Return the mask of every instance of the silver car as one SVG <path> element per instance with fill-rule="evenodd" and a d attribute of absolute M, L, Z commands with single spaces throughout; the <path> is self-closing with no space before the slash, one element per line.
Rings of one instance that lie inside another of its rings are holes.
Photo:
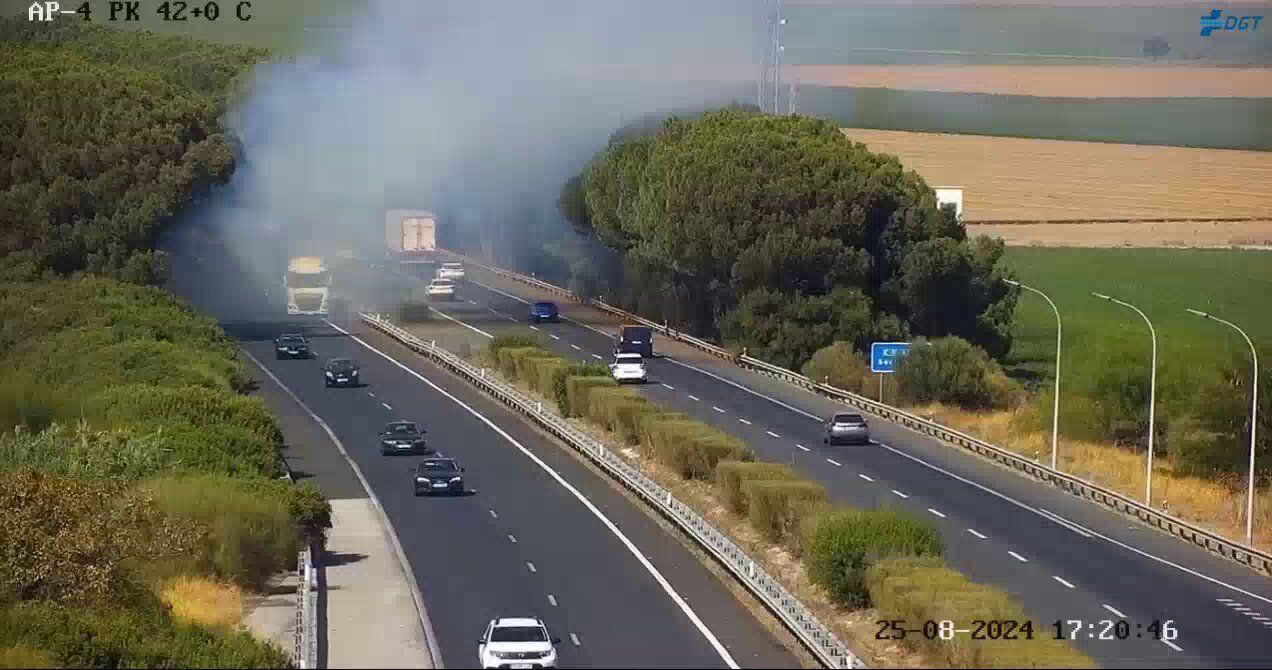
<path fill-rule="evenodd" d="M 822 442 L 832 445 L 841 442 L 851 442 L 859 444 L 868 444 L 870 440 L 869 430 L 867 421 L 862 415 L 855 413 L 836 413 L 825 425 L 825 436 Z"/>

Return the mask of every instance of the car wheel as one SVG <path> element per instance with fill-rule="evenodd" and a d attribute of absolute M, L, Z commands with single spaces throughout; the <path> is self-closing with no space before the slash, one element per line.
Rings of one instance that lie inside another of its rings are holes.
<path fill-rule="evenodd" d="M 418 489 L 414 489 L 414 495 L 415 497 L 419 497 L 421 494 L 420 490 L 417 488 Z"/>
<path fill-rule="evenodd" d="M 324 383 L 326 388 L 330 388 L 332 384 L 330 380 L 324 380 Z"/>

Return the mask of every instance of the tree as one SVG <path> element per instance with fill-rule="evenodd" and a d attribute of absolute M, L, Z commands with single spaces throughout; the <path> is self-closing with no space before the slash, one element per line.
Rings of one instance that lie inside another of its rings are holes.
<path fill-rule="evenodd" d="M 929 341 L 921 340 L 914 343 L 906 356 L 899 361 L 895 374 L 901 394 L 908 401 L 918 403 L 940 402 L 951 403 L 971 410 L 1004 405 L 1014 393 L 1000 367 L 981 349 L 959 337 L 944 337 Z"/>
<path fill-rule="evenodd" d="M 1155 35 L 1144 41 L 1142 51 L 1145 57 L 1150 57 L 1155 61 L 1159 58 L 1164 57 L 1170 52 L 1171 48 L 1164 36 L 1160 35 Z"/>

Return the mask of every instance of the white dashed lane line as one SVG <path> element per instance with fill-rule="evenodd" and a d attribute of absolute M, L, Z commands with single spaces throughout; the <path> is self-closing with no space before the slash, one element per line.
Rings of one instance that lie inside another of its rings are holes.
<path fill-rule="evenodd" d="M 526 565 L 528 569 L 531 573 L 535 573 L 538 571 L 537 570 L 532 562 L 526 561 Z"/>
<path fill-rule="evenodd" d="M 828 458 L 827 457 L 826 461 L 837 467 L 841 467 L 843 465 L 842 464 L 838 462 Z"/>
<path fill-rule="evenodd" d="M 688 394 L 688 397 L 693 400 L 696 401 L 700 401 L 700 398 L 697 397 L 691 394 Z"/>
<path fill-rule="evenodd" d="M 376 398 L 375 393 L 371 392 L 368 392 L 368 394 L 369 396 L 374 398 L 375 396 Z"/>
<path fill-rule="evenodd" d="M 986 539 L 985 535 L 979 532 L 974 529 L 968 528 L 967 532 L 980 539 Z"/>
<path fill-rule="evenodd" d="M 665 383 L 660 383 L 661 386 L 667 389 L 671 390 L 675 390 L 675 387 L 669 385 Z"/>
<path fill-rule="evenodd" d="M 466 301 L 472 305 L 476 305 L 479 304 L 475 301 L 470 299 Z"/>
<path fill-rule="evenodd" d="M 549 334 L 550 337 L 555 340 L 559 340 L 562 339 L 558 336 L 554 334 Z"/>
<path fill-rule="evenodd" d="M 867 475 L 859 473 L 858 476 L 862 479 L 866 481 L 873 482 L 874 480 L 870 477 Z"/>
<path fill-rule="evenodd" d="M 551 594 L 550 593 L 547 597 L 549 602 L 553 607 L 557 607 L 558 605 L 556 598 Z"/>
<path fill-rule="evenodd" d="M 592 357 L 598 360 L 604 360 L 602 356 L 592 353 L 591 356 Z"/>
<path fill-rule="evenodd" d="M 796 444 L 795 446 L 800 449 L 806 452 L 810 452 L 810 449 L 801 444 Z"/>
<path fill-rule="evenodd" d="M 537 326 L 531 325 L 530 325 L 528 327 L 533 330 L 537 330 L 536 331 L 540 330 Z"/>
<path fill-rule="evenodd" d="M 569 637 L 573 645 L 577 647 L 581 645 L 580 641 L 576 633 L 570 633 Z"/>
<path fill-rule="evenodd" d="M 904 499 L 909 497 L 908 495 L 898 490 L 893 489 L 892 492 L 896 495 Z"/>
<path fill-rule="evenodd" d="M 494 518 L 498 518 L 497 512 L 493 509 L 490 509 L 489 512 L 493 519 Z"/>
<path fill-rule="evenodd" d="M 392 407 L 388 404 L 384 402 L 381 402 L 381 405 L 386 409 L 391 411 Z"/>
<path fill-rule="evenodd" d="M 934 515 L 935 515 L 941 518 L 946 518 L 946 515 L 937 510 L 936 510 L 932 508 L 928 508 L 928 511 Z"/>
<path fill-rule="evenodd" d="M 1116 616 L 1125 620 L 1126 616 L 1118 610 L 1107 604 L 1103 604 L 1102 607 Z"/>
<path fill-rule="evenodd" d="M 752 422 L 748 420 L 743 418 L 739 418 L 738 421 L 746 425 L 752 425 Z"/>
<path fill-rule="evenodd" d="M 1073 584 L 1062 578 L 1058 576 L 1053 575 L 1053 579 L 1068 588 L 1073 589 L 1076 587 Z"/>
<path fill-rule="evenodd" d="M 1007 552 L 1013 557 L 1019 561 L 1023 563 L 1024 562 L 1028 562 L 1028 559 L 1017 553 L 1012 551 Z"/>
<path fill-rule="evenodd" d="M 765 431 L 767 432 L 765 433 L 774 438 L 780 438 L 780 436 L 774 432 L 772 431 Z"/>
<path fill-rule="evenodd" d="M 574 349 L 576 350 L 580 350 L 581 352 L 581 346 L 574 344 L 569 345 Z"/>
<path fill-rule="evenodd" d="M 713 406 L 712 409 L 720 413 L 725 413 L 725 410 L 715 406 Z"/>
<path fill-rule="evenodd" d="M 516 543 L 517 541 L 514 535 L 509 534 L 508 536 L 507 536 L 511 543 Z"/>

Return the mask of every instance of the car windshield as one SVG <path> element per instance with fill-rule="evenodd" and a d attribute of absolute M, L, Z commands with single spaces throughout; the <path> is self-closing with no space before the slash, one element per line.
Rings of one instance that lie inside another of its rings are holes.
<path fill-rule="evenodd" d="M 454 472 L 458 469 L 454 462 L 449 460 L 442 460 L 440 461 L 427 461 L 420 464 L 420 472 Z"/>
<path fill-rule="evenodd" d="M 287 286 L 290 288 L 324 288 L 330 286 L 331 282 L 329 273 L 325 272 L 315 273 L 301 273 L 289 272 L 287 275 Z"/>
<path fill-rule="evenodd" d="M 348 359 L 334 359 L 328 363 L 328 367 L 334 370 L 348 370 L 353 368 L 353 363 Z"/>
<path fill-rule="evenodd" d="M 451 286 L 452 282 L 447 279 L 437 279 L 439 280 L 434 280 L 433 284 L 436 286 L 443 287 Z"/>
<path fill-rule="evenodd" d="M 548 638 L 544 629 L 536 626 L 506 626 L 493 628 L 491 635 L 491 642 L 546 642 Z"/>
<path fill-rule="evenodd" d="M 551 309 L 555 308 L 555 304 L 550 302 L 539 302 L 535 303 L 534 307 L 538 309 Z"/>
<path fill-rule="evenodd" d="M 864 423 L 863 416 L 856 414 L 839 414 L 834 416 L 834 423 L 860 424 Z"/>
<path fill-rule="evenodd" d="M 642 357 L 637 354 L 633 355 L 620 355 L 616 356 L 616 363 L 621 364 L 638 364 L 642 362 Z"/>
<path fill-rule="evenodd" d="M 303 337 L 299 335 L 284 335 L 280 337 L 280 342 L 287 343 L 303 343 Z"/>
<path fill-rule="evenodd" d="M 462 269 L 462 265 L 458 263 L 443 263 L 442 268 L 449 270 L 455 270 Z"/>
<path fill-rule="evenodd" d="M 396 434 L 409 434 L 418 432 L 418 431 L 415 425 L 410 423 L 399 423 L 395 424 L 390 424 L 388 428 L 388 432 Z"/>

